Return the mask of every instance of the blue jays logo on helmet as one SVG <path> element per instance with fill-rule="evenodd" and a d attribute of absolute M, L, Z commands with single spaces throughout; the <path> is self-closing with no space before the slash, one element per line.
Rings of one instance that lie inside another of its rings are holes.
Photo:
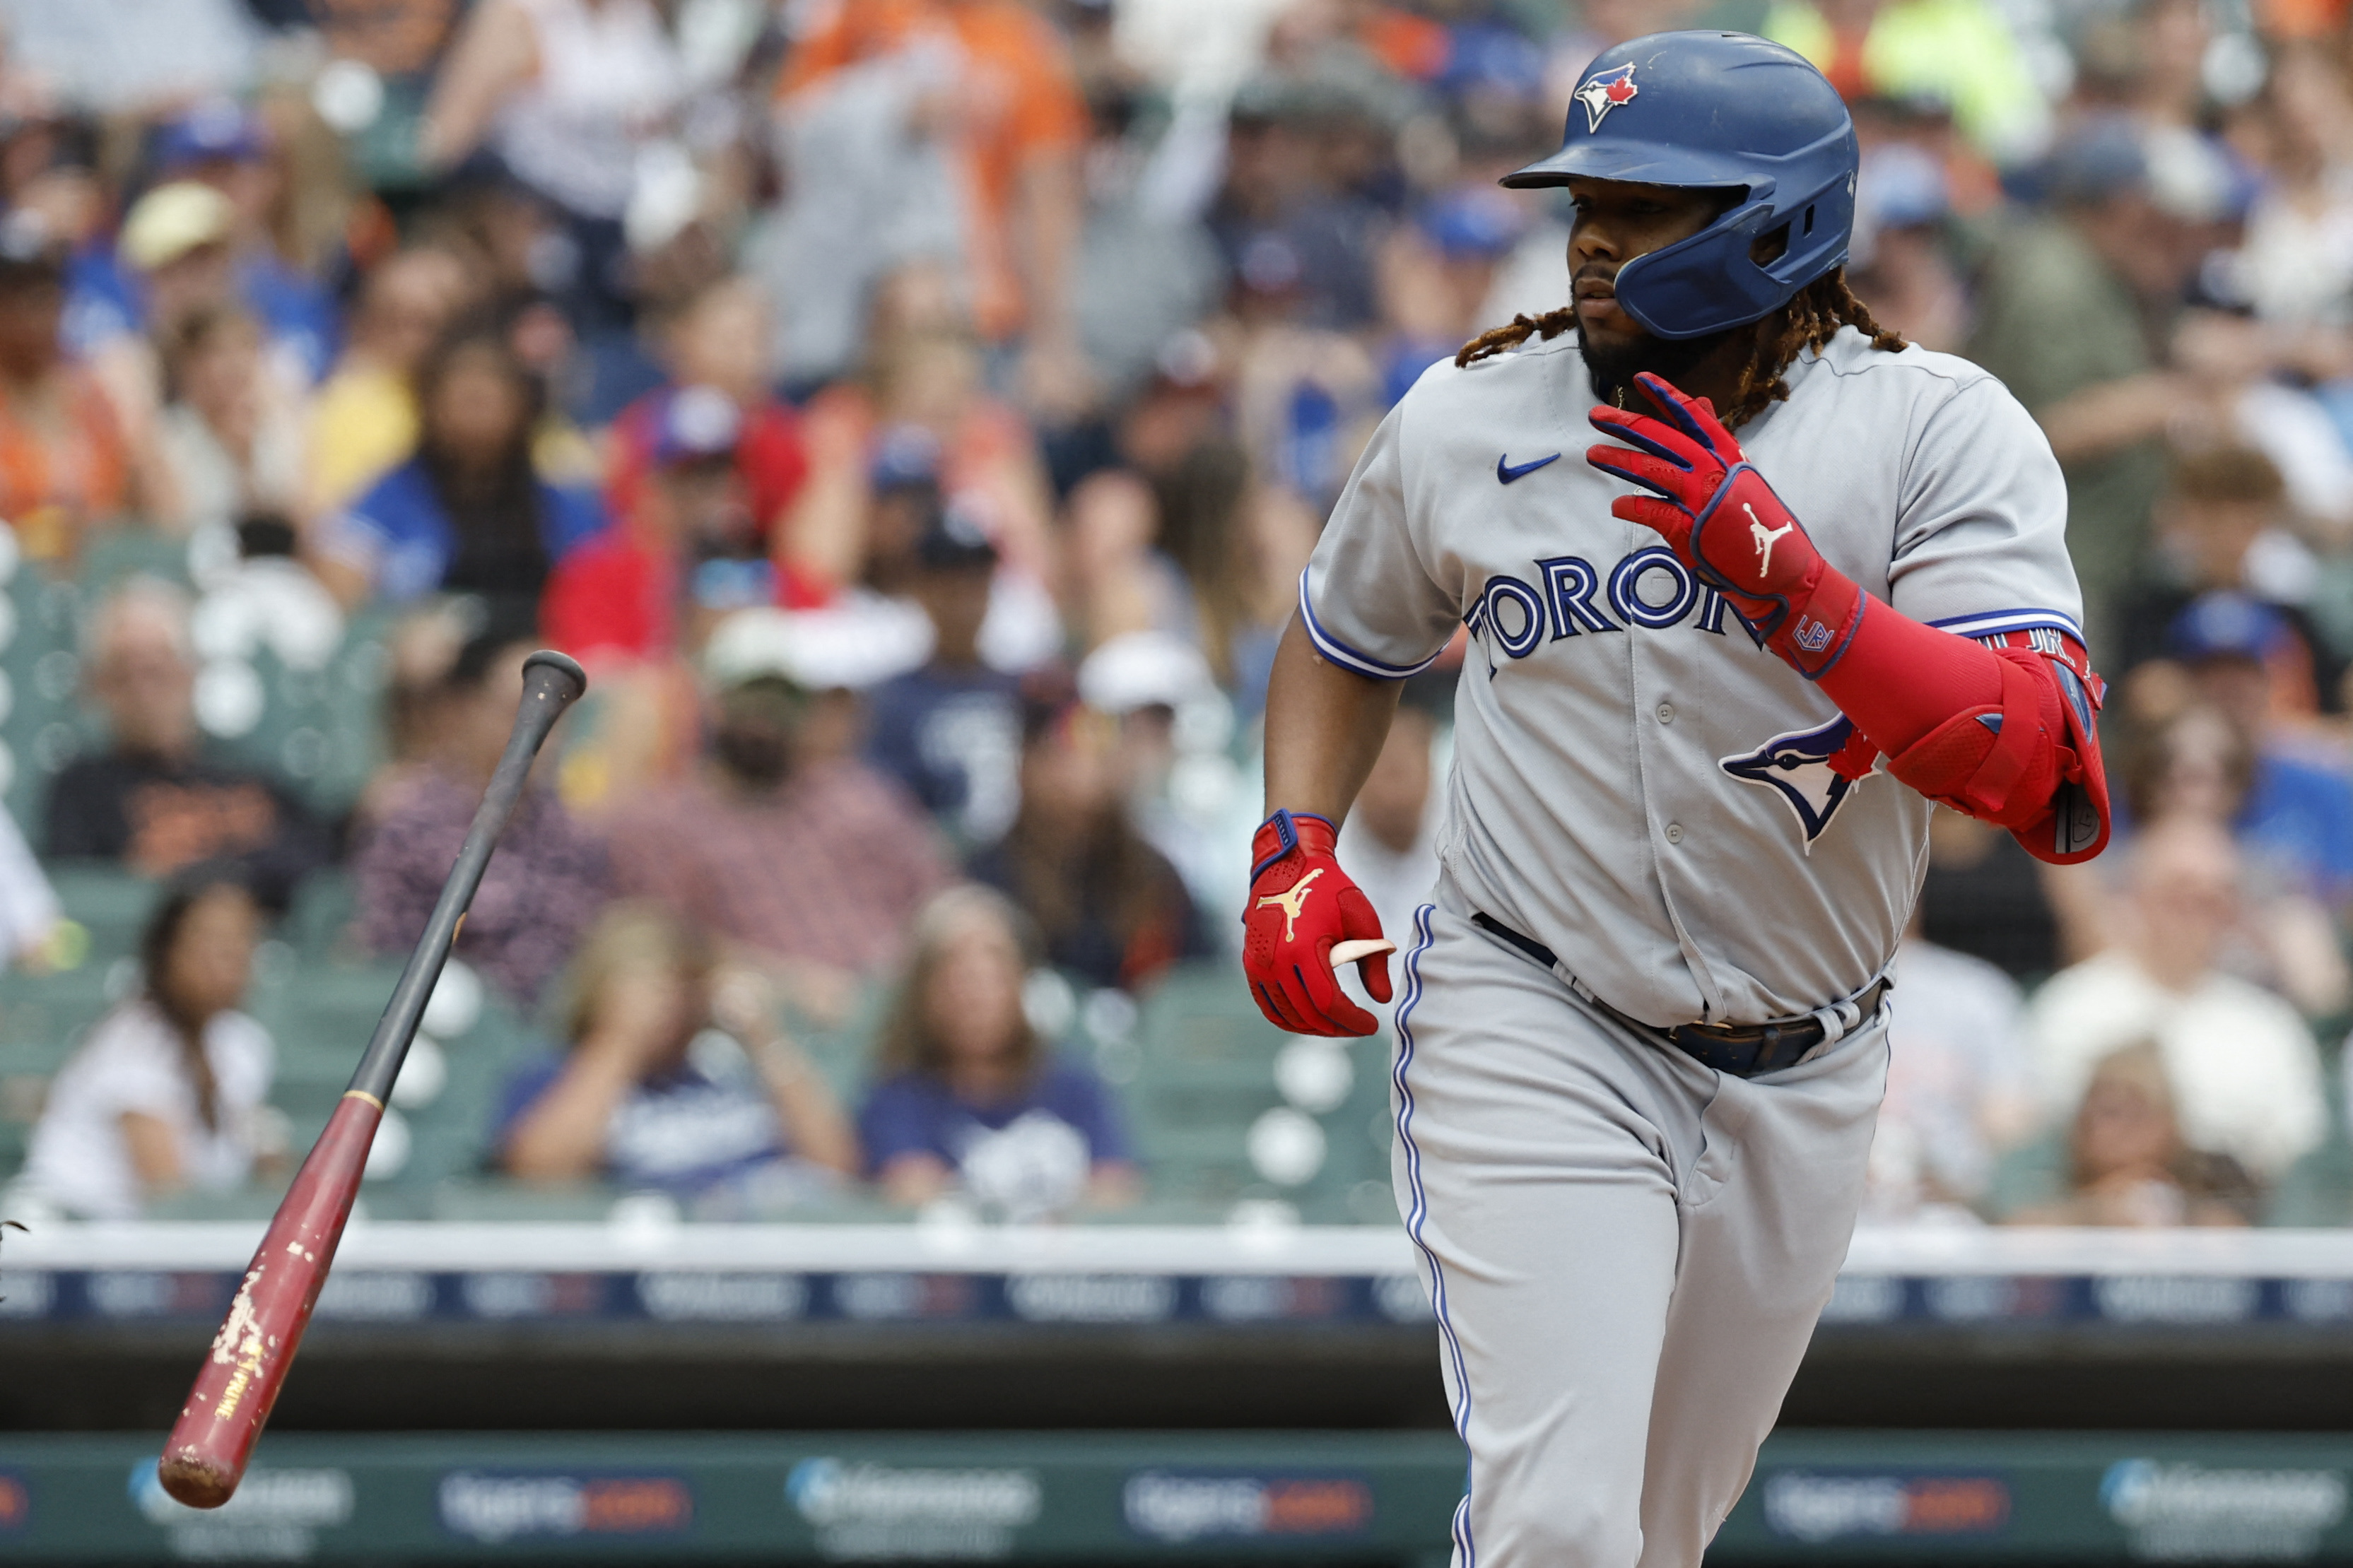
<path fill-rule="evenodd" d="M 1731 777 L 1775 791 L 1797 817 L 1808 854 L 1858 782 L 1831 770 L 1828 760 L 1845 745 L 1854 731 L 1851 721 L 1843 718 L 1810 731 L 1778 735 L 1754 752 L 1722 759 L 1719 765 Z"/>
<path fill-rule="evenodd" d="M 1598 132 L 1602 121 L 1611 110 L 1630 101 L 1640 91 L 1632 79 L 1637 62 L 1629 62 L 1611 69 L 1599 73 L 1584 83 L 1573 96 L 1586 109 L 1588 132 Z"/>

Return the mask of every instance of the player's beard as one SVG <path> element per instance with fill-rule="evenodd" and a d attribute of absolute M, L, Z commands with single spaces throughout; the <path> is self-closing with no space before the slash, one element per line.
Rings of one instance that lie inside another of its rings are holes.
<path fill-rule="evenodd" d="M 1624 344 L 1612 346 L 1591 341 L 1580 331 L 1580 345 L 1595 396 L 1603 405 L 1650 413 L 1649 402 L 1634 385 L 1635 375 L 1647 371 L 1681 388 L 1687 387 L 1689 374 L 1744 328 L 1736 327 L 1695 338 L 1669 340 L 1645 332 Z"/>

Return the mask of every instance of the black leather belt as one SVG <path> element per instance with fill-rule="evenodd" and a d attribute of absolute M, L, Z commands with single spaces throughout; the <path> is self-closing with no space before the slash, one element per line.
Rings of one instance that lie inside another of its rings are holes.
<path fill-rule="evenodd" d="M 1749 1026 L 1687 1024 L 1668 1027 L 1654 1026 L 1621 1012 L 1589 992 L 1580 991 L 1595 1006 L 1630 1027 L 1665 1040 L 1711 1069 L 1746 1079 L 1791 1066 L 1822 1041 L 1826 1031 L 1820 1019 L 1811 1016 Z M 1475 924 L 1550 971 L 1558 968 L 1556 955 L 1547 947 L 1481 912 L 1471 916 Z M 1890 983 L 1883 979 L 1853 1000 L 1862 1019 L 1875 1014 Z"/>

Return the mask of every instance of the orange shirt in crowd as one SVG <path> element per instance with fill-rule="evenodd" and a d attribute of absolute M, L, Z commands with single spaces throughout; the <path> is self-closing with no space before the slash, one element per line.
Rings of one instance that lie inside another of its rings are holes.
<path fill-rule="evenodd" d="M 91 522 L 107 521 L 124 510 L 130 499 L 131 459 L 125 437 L 110 401 L 94 379 L 78 367 L 60 367 L 41 389 L 0 391 L 0 516 L 11 520 L 26 553 L 37 559 L 63 557 L 76 551 L 78 531 Z"/>
<path fill-rule="evenodd" d="M 1071 72 L 1065 45 L 1050 25 L 1020 0 L 832 0 L 789 56 L 776 89 L 784 100 L 852 65 L 933 38 L 956 45 L 964 63 L 948 142 L 959 163 L 969 198 L 965 225 L 975 287 L 975 321 L 986 338 L 1000 342 L 1018 333 L 1026 314 L 1010 219 L 1024 168 L 1039 154 L 1076 152 L 1085 134 L 1088 114 Z"/>

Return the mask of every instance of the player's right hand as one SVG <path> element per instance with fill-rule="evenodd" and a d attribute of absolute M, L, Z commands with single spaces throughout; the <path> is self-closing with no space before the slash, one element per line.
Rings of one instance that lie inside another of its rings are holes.
<path fill-rule="evenodd" d="M 1860 625 L 1865 605 L 1862 590 L 1824 559 L 1802 524 L 1752 465 L 1706 399 L 1688 397 L 1655 374 L 1642 373 L 1635 383 L 1662 417 L 1607 407 L 1592 410 L 1589 423 L 1629 446 L 1597 445 L 1587 452 L 1588 464 L 1652 491 L 1651 496 L 1621 496 L 1612 502 L 1612 514 L 1659 531 L 1700 582 L 1722 594 L 1763 643 L 1809 679 L 1817 679 L 1840 660 Z"/>
<path fill-rule="evenodd" d="M 1338 942 L 1381 939 L 1381 924 L 1368 899 L 1339 868 L 1335 854 L 1336 829 L 1322 816 L 1277 811 L 1256 831 L 1250 895 L 1243 916 L 1247 931 L 1242 962 L 1258 1005 L 1270 1021 L 1291 1032 L 1324 1036 L 1369 1036 L 1378 1029 L 1378 1019 L 1345 996 L 1332 968 L 1331 951 Z M 1357 968 L 1368 994 L 1386 1004 L 1392 995 L 1386 949 L 1361 959 Z"/>

